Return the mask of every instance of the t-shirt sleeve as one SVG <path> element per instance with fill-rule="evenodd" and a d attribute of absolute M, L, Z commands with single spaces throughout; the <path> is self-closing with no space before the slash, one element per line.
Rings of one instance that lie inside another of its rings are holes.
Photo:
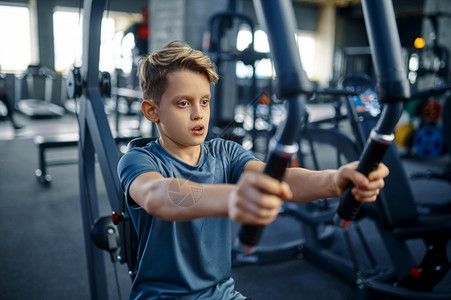
<path fill-rule="evenodd" d="M 245 149 L 239 144 L 235 142 L 231 141 L 224 141 L 225 145 L 224 145 L 227 150 L 230 159 L 231 167 L 231 183 L 237 183 L 241 175 L 244 171 L 246 164 L 251 161 L 258 160 L 251 152 Z"/>
<path fill-rule="evenodd" d="M 117 167 L 117 172 L 121 183 L 121 187 L 126 196 L 127 200 L 130 200 L 129 193 L 129 188 L 134 179 L 143 173 L 153 171 L 158 172 L 155 162 L 149 152 L 137 147 L 132 149 L 125 154 L 120 160 Z"/>

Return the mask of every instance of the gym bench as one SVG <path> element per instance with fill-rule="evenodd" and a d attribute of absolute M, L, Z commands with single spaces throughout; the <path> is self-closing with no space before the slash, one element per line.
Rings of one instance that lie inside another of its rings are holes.
<path fill-rule="evenodd" d="M 46 158 L 46 150 L 52 148 L 74 147 L 78 145 L 79 135 L 77 134 L 61 134 L 63 135 L 51 136 L 47 137 L 41 136 L 36 136 L 32 142 L 38 147 L 38 151 L 39 167 L 35 172 L 36 177 L 41 183 L 45 184 L 49 184 L 52 179 L 51 175 L 47 173 L 47 167 L 51 165 L 56 165 L 71 164 L 76 163 L 79 159 L 60 159 L 49 161 Z"/>
<path fill-rule="evenodd" d="M 47 173 L 47 167 L 53 165 L 58 165 L 73 164 L 78 162 L 78 158 L 66 158 L 54 159 L 49 161 L 46 157 L 46 150 L 54 148 L 60 148 L 77 147 L 79 138 L 78 132 L 77 134 L 62 134 L 54 136 L 36 136 L 32 142 L 38 147 L 38 152 L 39 168 L 35 170 L 35 174 L 40 183 L 45 184 L 49 184 L 52 179 L 51 175 Z M 127 143 L 138 136 L 133 136 L 131 137 L 114 137 L 117 144 L 123 143 Z"/>

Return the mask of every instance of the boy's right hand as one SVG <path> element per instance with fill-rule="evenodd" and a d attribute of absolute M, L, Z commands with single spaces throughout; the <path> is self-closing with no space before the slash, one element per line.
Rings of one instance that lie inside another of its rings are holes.
<path fill-rule="evenodd" d="M 230 218 L 237 222 L 252 225 L 267 225 L 274 221 L 278 215 L 283 201 L 291 199 L 292 195 L 290 188 L 287 183 L 279 181 L 263 173 L 249 172 L 245 172 L 238 183 L 236 188 L 232 193 L 228 205 L 228 213 Z"/>

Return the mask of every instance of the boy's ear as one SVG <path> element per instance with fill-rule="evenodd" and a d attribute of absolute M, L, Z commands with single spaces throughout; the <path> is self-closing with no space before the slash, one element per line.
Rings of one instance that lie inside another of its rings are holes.
<path fill-rule="evenodd" d="M 146 118 L 152 122 L 158 123 L 159 121 L 158 113 L 157 110 L 157 106 L 152 100 L 144 99 L 142 102 L 141 106 L 143 114 Z"/>

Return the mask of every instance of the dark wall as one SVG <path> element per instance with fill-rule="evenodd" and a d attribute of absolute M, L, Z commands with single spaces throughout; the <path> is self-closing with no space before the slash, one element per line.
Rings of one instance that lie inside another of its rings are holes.
<path fill-rule="evenodd" d="M 308 31 L 312 32 L 316 31 L 317 23 L 318 22 L 319 8 L 315 5 L 309 3 L 305 3 L 299 2 L 294 1 L 294 7 L 298 29 L 304 31 Z M 253 6 L 253 0 L 242 0 L 242 12 L 250 16 L 255 22 L 257 24 L 255 13 Z"/>
<path fill-rule="evenodd" d="M 368 47 L 369 46 L 361 4 L 341 8 L 337 8 L 336 37 L 335 44 L 336 50 L 333 73 L 333 82 L 339 82 L 348 72 L 362 72 L 374 76 L 374 71 L 371 56 Z M 413 45 L 415 38 L 421 36 L 424 0 L 393 0 L 393 2 L 401 45 L 405 49 L 407 55 L 413 49 Z"/>
<path fill-rule="evenodd" d="M 337 8 L 337 15 L 337 47 L 345 47 L 368 46 L 368 42 L 366 32 L 361 5 L 351 5 L 345 8 Z M 409 1 L 401 0 L 394 0 L 393 3 L 396 15 L 396 19 L 401 43 L 401 46 L 405 48 L 412 48 L 415 38 L 421 36 L 422 15 L 423 13 L 424 0 L 413 0 Z"/>
<path fill-rule="evenodd" d="M 402 47 L 409 48 L 413 48 L 413 45 L 416 38 L 421 36 L 422 24 L 423 16 L 410 16 L 408 17 L 403 17 L 397 18 L 397 23 Z"/>

